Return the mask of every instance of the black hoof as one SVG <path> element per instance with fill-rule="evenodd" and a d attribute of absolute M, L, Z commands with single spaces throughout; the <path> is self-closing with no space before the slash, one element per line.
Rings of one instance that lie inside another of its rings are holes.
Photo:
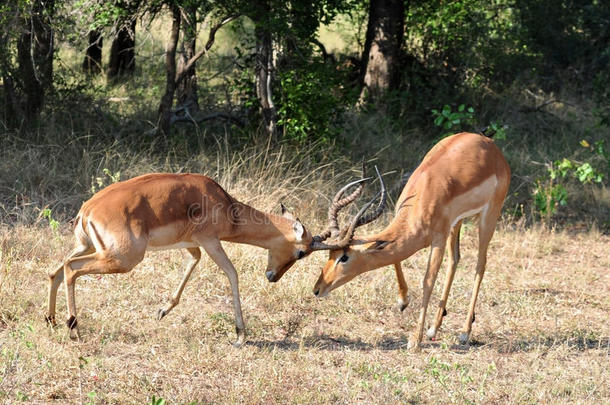
<path fill-rule="evenodd" d="M 160 309 L 157 313 L 157 320 L 159 321 L 167 314 L 164 309 Z"/>
<path fill-rule="evenodd" d="M 73 329 L 77 327 L 77 321 L 76 317 L 72 316 L 70 316 L 70 317 L 67 321 L 67 325 L 69 329 Z"/>
<path fill-rule="evenodd" d="M 398 298 L 397 302 L 397 306 L 398 308 L 401 312 L 405 310 L 407 308 L 408 304 L 408 298 L 404 299 L 400 298 Z"/>
<path fill-rule="evenodd" d="M 447 311 L 444 307 L 442 315 L 443 317 L 447 315 Z"/>
<path fill-rule="evenodd" d="M 55 316 L 47 316 L 49 315 L 45 316 L 45 320 L 47 324 L 54 327 L 56 324 Z"/>

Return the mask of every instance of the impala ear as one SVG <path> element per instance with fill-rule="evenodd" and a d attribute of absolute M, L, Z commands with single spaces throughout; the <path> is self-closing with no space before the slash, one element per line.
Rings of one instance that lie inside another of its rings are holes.
<path fill-rule="evenodd" d="M 384 249 L 390 242 L 391 241 L 376 241 L 367 246 L 366 250 L 369 251 L 375 251 Z"/>
<path fill-rule="evenodd" d="M 293 226 L 293 229 L 295 233 L 295 237 L 296 241 L 301 241 L 305 233 L 305 229 L 304 227 L 298 218 L 297 218 Z"/>
<path fill-rule="evenodd" d="M 294 217 L 280 201 L 281 214 L 283 217 L 292 220 L 294 220 Z"/>

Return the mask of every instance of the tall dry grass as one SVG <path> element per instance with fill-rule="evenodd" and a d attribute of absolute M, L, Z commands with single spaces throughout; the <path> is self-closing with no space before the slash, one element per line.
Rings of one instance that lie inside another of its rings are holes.
<path fill-rule="evenodd" d="M 181 251 L 153 252 L 128 275 L 80 278 L 75 289 L 82 341 L 72 343 L 63 324 L 52 330 L 45 325 L 46 273 L 57 266 L 73 245 L 69 221 L 93 191 L 114 181 L 154 171 L 197 172 L 210 175 L 235 197 L 262 210 L 274 211 L 281 200 L 313 231 L 322 229 L 329 196 L 342 184 L 358 176 L 361 156 L 388 172 L 387 181 L 392 188 L 404 172 L 413 169 L 439 134 L 390 119 L 381 112 L 347 114 L 340 147 L 271 147 L 266 143 L 245 146 L 239 134 L 223 127 L 203 128 L 182 127 L 164 147 L 142 135 L 150 127 L 161 81 L 162 30 L 144 33 L 144 44 L 139 50 L 140 69 L 148 69 L 132 82 L 106 86 L 102 79 L 93 82 L 90 93 L 67 94 L 33 135 L 5 134 L 0 139 L 0 403 L 146 403 L 160 397 L 171 403 L 497 403 L 606 403 L 610 400 L 609 339 L 610 240 L 604 227 L 610 203 L 607 186 L 587 191 L 575 187 L 568 207 L 562 208 L 560 220 L 545 228 L 535 224 L 530 192 L 536 178 L 544 174 L 544 166 L 532 163 L 564 157 L 578 158 L 578 143 L 584 136 L 602 140 L 609 128 L 597 125 L 585 100 L 552 106 L 552 110 L 524 116 L 518 109 L 533 102 L 517 88 L 493 97 L 480 115 L 509 125 L 507 141 L 498 141 L 513 169 L 512 185 L 504 214 L 491 244 L 487 271 L 480 294 L 470 349 L 457 345 L 457 335 L 466 314 L 476 257 L 476 226 L 467 222 L 463 228 L 462 257 L 448 304 L 449 313 L 435 342 L 426 341 L 420 354 L 406 351 L 407 337 L 415 325 L 427 255 L 425 249 L 404 262 L 411 303 L 403 314 L 394 307 L 397 287 L 390 267 L 367 273 L 319 301 L 310 291 L 326 258 L 319 252 L 296 264 L 276 285 L 265 280 L 266 252 L 251 246 L 224 244 L 238 271 L 248 342 L 242 349 L 233 349 L 234 326 L 228 281 L 207 256 L 203 257 L 178 306 L 160 322 L 154 316 L 180 282 L 184 268 Z M 359 232 L 378 230 L 390 221 L 391 206 L 387 215 Z M 58 318 L 67 315 L 62 292 L 58 298 Z M 46 207 L 59 225 L 54 230 L 42 213 Z M 565 218 L 585 225 L 563 231 Z M 63 53 L 64 60 L 81 60 L 76 54 Z M 439 286 L 430 305 L 432 314 L 438 299 Z M 362 200 L 376 191 L 373 183 Z M 579 212 L 575 219 L 562 213 Z M 229 50 L 230 41 L 218 40 Z"/>
<path fill-rule="evenodd" d="M 359 175 L 358 166 L 343 158 L 326 157 L 323 164 L 312 154 L 261 146 L 234 153 L 220 142 L 212 152 L 179 145 L 161 155 L 151 149 L 133 149 L 124 144 L 92 144 L 86 151 L 76 144 L 56 146 L 49 137 L 48 145 L 30 149 L 3 149 L 2 186 L 17 188 L 29 201 L 2 199 L 4 216 L 0 231 L 0 402 L 61 403 L 145 403 L 160 397 L 171 403 L 604 403 L 610 398 L 609 380 L 610 328 L 607 321 L 610 257 L 608 236 L 592 231 L 577 234 L 520 225 L 505 217 L 490 245 L 488 269 L 480 294 L 470 349 L 458 346 L 457 335 L 466 314 L 476 256 L 476 225 L 464 225 L 461 260 L 448 305 L 449 312 L 436 342 L 425 342 L 422 352 L 415 355 L 406 350 L 407 336 L 415 325 L 421 294 L 420 284 L 428 257 L 424 250 L 404 262 L 411 302 L 403 314 L 394 307 L 397 288 L 391 268 L 369 272 L 319 301 L 310 291 L 326 256 L 320 252 L 295 265 L 278 284 L 269 284 L 263 275 L 267 256 L 262 249 L 242 245 L 224 244 L 238 271 L 248 342 L 243 349 L 233 349 L 234 326 L 228 281 L 205 254 L 176 309 L 159 323 L 154 315 L 178 285 L 184 269 L 181 251 L 153 252 L 128 275 L 82 277 L 77 283 L 76 294 L 82 341 L 71 342 L 63 325 L 50 330 L 43 320 L 46 302 L 46 273 L 56 266 L 73 245 L 67 221 L 101 176 L 104 182 L 112 181 L 103 169 L 125 178 L 149 171 L 195 171 L 210 174 L 235 197 L 266 211 L 274 210 L 282 199 L 313 231 L 323 228 L 327 198 L 339 185 Z M 38 213 L 46 205 L 61 224 L 56 231 Z M 58 301 L 58 318 L 67 314 L 62 293 Z M 390 219 L 386 217 L 368 227 L 378 231 Z M 10 156 L 18 165 L 5 164 Z"/>

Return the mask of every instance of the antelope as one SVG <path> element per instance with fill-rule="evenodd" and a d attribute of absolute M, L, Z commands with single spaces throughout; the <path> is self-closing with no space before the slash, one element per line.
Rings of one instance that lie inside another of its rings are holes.
<path fill-rule="evenodd" d="M 275 282 L 298 260 L 311 253 L 312 234 L 282 206 L 282 216 L 264 213 L 233 198 L 211 178 L 197 174 L 173 174 L 153 173 L 110 185 L 97 193 L 83 204 L 75 220 L 74 233 L 76 242 L 73 250 L 59 267 L 49 274 L 47 322 L 55 326 L 56 295 L 61 282 L 65 279 L 65 290 L 69 316 L 67 323 L 72 340 L 79 337 L 75 299 L 75 282 L 78 277 L 89 274 L 126 273 L 143 260 L 146 250 L 185 249 L 190 258 L 182 280 L 167 304 L 157 312 L 157 319 L 161 320 L 179 303 L 181 295 L 190 276 L 201 257 L 201 247 L 223 271 L 229 279 L 235 316 L 237 340 L 234 344 L 239 347 L 245 340 L 245 330 L 240 301 L 237 272 L 221 245 L 221 241 L 250 244 L 269 250 L 266 276 L 270 282 Z M 352 183 L 364 183 L 362 179 Z"/>
<path fill-rule="evenodd" d="M 423 248 L 431 246 L 427 269 L 422 283 L 423 293 L 417 326 L 408 342 L 408 348 L 417 350 L 421 344 L 427 308 L 447 244 L 450 248 L 447 274 L 434 325 L 426 331 L 429 338 L 434 339 L 446 314 L 446 304 L 460 256 L 459 249 L 459 237 L 463 219 L 472 216 L 478 216 L 479 241 L 475 280 L 467 317 L 459 338 L 461 345 L 467 345 L 475 317 L 475 305 L 486 265 L 487 251 L 509 187 L 510 169 L 502 153 L 492 140 L 482 135 L 471 133 L 459 133 L 443 139 L 430 150 L 410 177 L 396 204 L 395 216 L 389 225 L 378 233 L 358 238 L 354 237 L 355 229 L 362 224 L 365 213 L 375 199 L 364 205 L 347 227 L 339 231 L 336 219 L 328 225 L 330 231 L 313 237 L 311 250 L 329 250 L 329 257 L 312 291 L 318 297 L 323 297 L 360 274 L 388 265 L 393 265 L 399 280 L 400 299 L 405 305 L 406 287 L 402 278 L 401 262 Z M 384 206 L 387 192 L 382 182 L 378 210 Z M 335 241 L 327 243 L 323 242 L 331 236 Z"/>

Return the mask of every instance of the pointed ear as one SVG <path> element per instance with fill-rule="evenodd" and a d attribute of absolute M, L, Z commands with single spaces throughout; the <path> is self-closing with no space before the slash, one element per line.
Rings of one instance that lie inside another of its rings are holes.
<path fill-rule="evenodd" d="M 391 241 L 376 241 L 367 246 L 366 250 L 369 251 L 375 251 L 384 249 L 390 242 Z"/>
<path fill-rule="evenodd" d="M 295 233 L 295 240 L 297 241 L 301 241 L 305 233 L 305 229 L 304 227 L 298 218 L 294 221 L 293 229 Z"/>
<path fill-rule="evenodd" d="M 283 217 L 291 220 L 295 220 L 293 216 L 281 202 L 280 201 L 281 214 Z"/>

